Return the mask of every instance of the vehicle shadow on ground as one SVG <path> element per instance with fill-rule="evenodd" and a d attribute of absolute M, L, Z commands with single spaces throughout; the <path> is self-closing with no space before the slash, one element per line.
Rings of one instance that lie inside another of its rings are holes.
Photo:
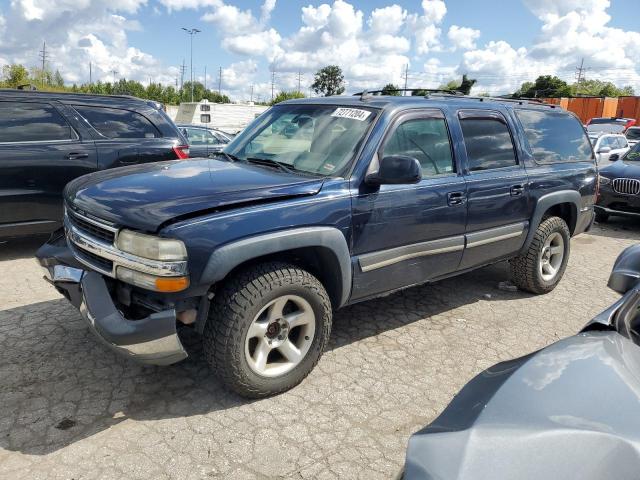
<path fill-rule="evenodd" d="M 191 358 L 170 367 L 142 366 L 118 356 L 96 341 L 75 309 L 61 299 L 0 311 L 0 403 L 4 412 L 0 417 L 0 448 L 36 455 L 44 455 L 106 430 L 129 418 L 138 421 L 183 417 L 187 418 L 220 410 L 230 409 L 252 402 L 224 390 L 209 368 L 201 351 L 198 337 L 191 331 L 181 331 L 181 336 Z M 482 299 L 496 301 L 523 298 L 529 294 L 497 290 L 498 282 L 508 279 L 508 267 L 503 263 L 435 284 L 411 288 L 386 297 L 348 307 L 336 313 L 329 351 Z"/>
<path fill-rule="evenodd" d="M 589 233 L 591 235 L 621 239 L 628 239 L 637 240 L 640 233 L 640 219 L 614 216 L 615 217 L 610 217 L 606 223 L 595 223 Z M 584 236 L 578 236 L 576 239 L 584 238 Z"/>
<path fill-rule="evenodd" d="M 17 239 L 4 241 L 0 241 L 0 261 L 4 261 L 15 260 L 25 258 L 34 257 L 36 252 L 48 239 L 49 235 L 40 235 L 17 240 Z"/>

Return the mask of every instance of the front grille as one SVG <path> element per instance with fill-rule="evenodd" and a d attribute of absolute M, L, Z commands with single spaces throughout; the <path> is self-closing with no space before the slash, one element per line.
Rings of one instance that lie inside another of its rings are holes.
<path fill-rule="evenodd" d="M 106 242 L 109 244 L 113 244 L 115 237 L 115 231 L 104 228 L 86 220 L 69 209 L 67 211 L 69 220 L 77 229 L 95 238 Z"/>
<path fill-rule="evenodd" d="M 93 266 L 97 269 L 107 272 L 112 272 L 113 268 L 113 262 L 109 260 L 99 256 L 80 247 L 78 245 L 74 245 L 73 248 L 77 256 L 81 259 Z"/>
<path fill-rule="evenodd" d="M 615 192 L 623 194 L 636 195 L 640 193 L 640 180 L 627 178 L 618 178 L 613 180 L 612 185 Z"/>

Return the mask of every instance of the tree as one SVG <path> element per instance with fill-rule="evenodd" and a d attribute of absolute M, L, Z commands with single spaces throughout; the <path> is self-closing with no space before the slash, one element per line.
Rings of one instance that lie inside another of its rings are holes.
<path fill-rule="evenodd" d="M 441 84 L 438 88 L 438 89 L 443 90 L 456 90 L 460 88 L 461 84 L 461 83 L 456 80 L 451 80 L 445 84 Z"/>
<path fill-rule="evenodd" d="M 338 95 L 344 92 L 345 89 L 344 84 L 344 76 L 339 66 L 334 65 L 330 65 L 321 69 L 315 74 L 314 81 L 311 87 L 317 93 L 325 96 Z"/>
<path fill-rule="evenodd" d="M 473 86 L 477 81 L 476 79 L 468 79 L 467 74 L 463 74 L 461 85 L 456 89 L 465 95 L 469 95 Z"/>
<path fill-rule="evenodd" d="M 61 74 L 57 68 L 53 76 L 53 85 L 60 88 L 64 87 L 64 80 Z"/>
<path fill-rule="evenodd" d="M 634 93 L 633 88 L 629 86 L 621 88 L 619 88 L 611 82 L 606 82 L 599 80 L 592 79 L 588 80 L 584 80 L 576 84 L 572 85 L 572 95 L 588 95 L 592 96 L 615 97 L 633 95 Z"/>
<path fill-rule="evenodd" d="M 571 87 L 564 81 L 556 76 L 544 75 L 537 78 L 533 84 L 529 82 L 523 84 L 519 90 L 513 95 L 520 97 L 534 98 L 545 97 L 551 98 L 566 97 L 571 95 Z"/>
<path fill-rule="evenodd" d="M 305 95 L 298 91 L 281 91 L 273 100 L 269 105 L 273 105 L 287 100 L 301 98 L 305 98 Z"/>
<path fill-rule="evenodd" d="M 389 83 L 383 87 L 382 92 L 383 95 L 400 96 L 401 92 L 399 91 L 399 87 L 391 83 Z"/>
<path fill-rule="evenodd" d="M 4 65 L 3 68 L 2 75 L 4 80 L 3 82 L 7 87 L 11 88 L 15 88 L 21 85 L 29 83 L 29 74 L 27 69 L 22 65 L 18 64 Z"/>

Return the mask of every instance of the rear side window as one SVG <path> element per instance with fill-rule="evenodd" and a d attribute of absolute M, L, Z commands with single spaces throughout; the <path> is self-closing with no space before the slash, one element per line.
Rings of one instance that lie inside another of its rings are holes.
<path fill-rule="evenodd" d="M 110 108 L 74 105 L 74 107 L 93 127 L 97 131 L 102 135 L 108 138 L 116 139 L 127 138 L 154 138 L 162 136 L 157 128 L 146 118 L 141 114 L 127 110 Z"/>
<path fill-rule="evenodd" d="M 550 112 L 534 110 L 517 109 L 516 114 L 523 126 L 526 137 L 536 162 L 549 164 L 567 162 L 592 161 L 592 151 L 588 137 L 579 121 L 573 116 L 558 112 Z M 600 147 L 606 146 L 601 143 Z"/>
<path fill-rule="evenodd" d="M 444 118 L 418 118 L 405 121 L 398 126 L 386 142 L 383 151 L 383 156 L 402 155 L 409 156 L 417 159 L 421 165 L 423 176 L 428 177 L 453 173 L 455 170 L 447 128 Z"/>
<path fill-rule="evenodd" d="M 507 124 L 502 115 L 496 112 L 459 112 L 460 119 L 467 155 L 469 171 L 482 171 L 492 169 L 510 167 L 517 165 L 517 160 L 512 139 Z"/>
<path fill-rule="evenodd" d="M 64 118 L 52 105 L 43 103 L 0 102 L 0 143 L 31 142 L 58 141 L 68 140 L 77 138 L 76 134 Z"/>
<path fill-rule="evenodd" d="M 210 114 L 202 114 L 201 113 L 200 118 L 201 123 L 210 123 L 211 119 L 211 118 Z"/>
<path fill-rule="evenodd" d="M 187 127 L 186 131 L 189 142 L 192 145 L 199 145 L 216 144 L 218 143 L 216 137 L 210 132 L 204 129 L 188 128 Z"/>

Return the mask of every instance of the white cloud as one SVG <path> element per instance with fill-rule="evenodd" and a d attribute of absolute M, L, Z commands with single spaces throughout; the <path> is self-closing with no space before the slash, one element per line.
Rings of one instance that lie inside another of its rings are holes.
<path fill-rule="evenodd" d="M 452 25 L 449 30 L 447 36 L 454 50 L 458 49 L 467 50 L 476 48 L 476 40 L 480 37 L 481 31 L 467 27 L 461 27 L 456 25 Z"/>
<path fill-rule="evenodd" d="M 409 15 L 407 21 L 409 29 L 413 33 L 415 40 L 415 50 L 418 55 L 423 55 L 433 51 L 438 51 L 442 48 L 440 40 L 441 30 L 438 26 L 442 21 L 447 11 L 444 1 L 440 0 L 422 0 L 422 15 L 414 14 Z"/>

